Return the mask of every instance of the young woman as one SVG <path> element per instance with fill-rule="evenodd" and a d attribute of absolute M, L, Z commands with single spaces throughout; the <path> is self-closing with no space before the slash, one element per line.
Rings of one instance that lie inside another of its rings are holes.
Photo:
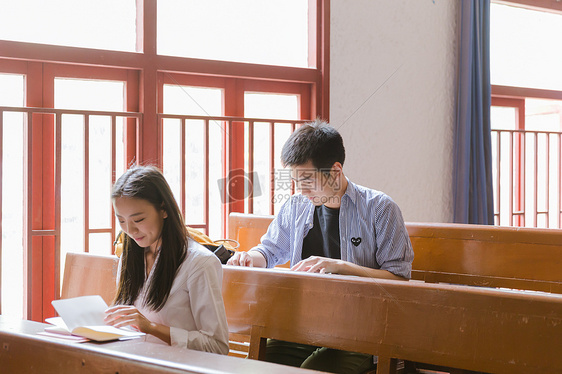
<path fill-rule="evenodd" d="M 147 339 L 196 350 L 228 354 L 228 330 L 221 291 L 222 285 L 222 267 L 217 257 L 189 237 L 181 214 L 170 188 L 162 174 L 157 168 L 149 166 L 136 166 L 131 168 L 120 177 L 113 186 L 112 195 L 114 209 L 122 229 L 126 234 L 118 274 L 118 289 L 114 305 L 107 310 L 106 323 L 117 327 L 132 326 L 147 334 Z"/>

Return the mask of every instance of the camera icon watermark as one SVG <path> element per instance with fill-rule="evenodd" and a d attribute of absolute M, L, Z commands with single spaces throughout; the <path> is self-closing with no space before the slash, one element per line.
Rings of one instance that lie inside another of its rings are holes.
<path fill-rule="evenodd" d="M 226 178 L 222 178 L 217 180 L 222 203 L 226 203 L 244 200 L 247 198 L 254 198 L 262 195 L 259 179 L 257 172 L 248 173 L 243 169 L 232 169 Z"/>

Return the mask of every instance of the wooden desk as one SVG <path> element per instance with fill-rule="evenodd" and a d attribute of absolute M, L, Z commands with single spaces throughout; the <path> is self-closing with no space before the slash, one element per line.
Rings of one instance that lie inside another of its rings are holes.
<path fill-rule="evenodd" d="M 45 328 L 45 324 L 35 322 L 15 320 L 0 316 L 0 372 L 8 374 L 17 373 L 59 374 L 64 373 L 158 374 L 169 373 L 203 373 L 207 374 L 228 373 L 264 373 L 273 374 L 296 373 L 313 373 L 312 371 L 256 361 L 167 346 L 143 341 L 139 339 L 105 343 L 86 343 L 76 344 L 55 342 L 35 334 Z"/>
<path fill-rule="evenodd" d="M 562 373 L 562 295 L 534 294 L 485 288 L 372 279 L 344 276 L 298 273 L 279 270 L 224 266 L 223 294 L 231 334 L 250 335 L 250 358 L 263 358 L 266 338 L 270 338 L 379 355 L 378 374 L 394 373 L 397 359 L 489 373 L 522 374 Z"/>

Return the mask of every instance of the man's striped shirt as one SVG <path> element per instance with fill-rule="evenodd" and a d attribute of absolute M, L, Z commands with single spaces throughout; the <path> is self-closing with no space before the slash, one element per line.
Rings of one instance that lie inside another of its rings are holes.
<path fill-rule="evenodd" d="M 411 274 L 411 266 L 414 254 L 400 209 L 392 199 L 384 193 L 357 185 L 348 180 L 348 185 L 345 193 L 342 197 L 339 216 L 341 259 L 370 268 L 386 270 L 396 275 L 409 279 Z M 253 249 L 262 253 L 267 261 L 267 267 L 273 267 L 291 260 L 291 267 L 302 260 L 302 252 L 303 240 L 313 226 L 315 205 L 302 194 L 295 194 L 286 202 L 270 225 L 260 244 Z"/>

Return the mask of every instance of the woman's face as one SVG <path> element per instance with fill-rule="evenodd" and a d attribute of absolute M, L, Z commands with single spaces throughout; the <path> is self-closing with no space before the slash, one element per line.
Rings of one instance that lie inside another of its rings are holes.
<path fill-rule="evenodd" d="M 168 217 L 165 209 L 157 209 L 147 200 L 137 198 L 121 197 L 117 197 L 113 202 L 115 213 L 119 221 L 122 230 L 134 240 L 142 248 L 150 247 L 151 251 L 155 252 L 159 245 L 164 219 Z"/>

